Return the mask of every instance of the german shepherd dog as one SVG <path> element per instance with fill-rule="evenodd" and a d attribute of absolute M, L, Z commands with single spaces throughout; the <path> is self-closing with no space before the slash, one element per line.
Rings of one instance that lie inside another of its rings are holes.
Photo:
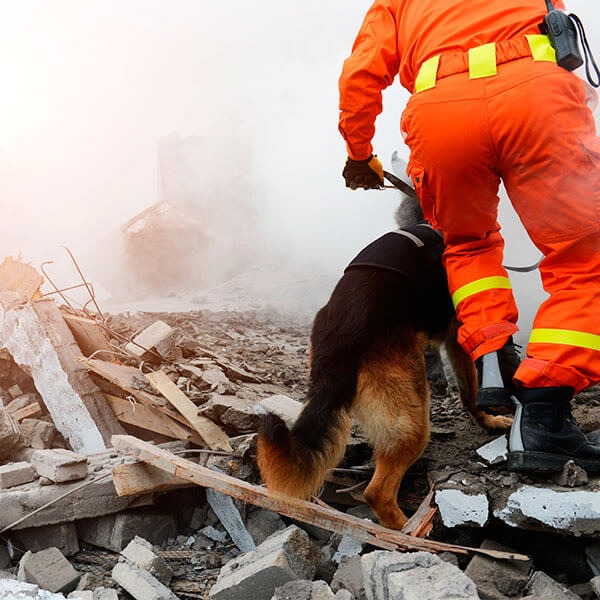
<path fill-rule="evenodd" d="M 426 370 L 425 353 L 428 347 L 444 345 L 457 380 L 462 403 L 480 425 L 488 431 L 507 430 L 511 420 L 502 416 L 491 416 L 476 410 L 477 375 L 473 361 L 457 342 L 458 324 L 449 294 L 445 272 L 441 260 L 443 245 L 441 236 L 427 225 L 419 224 L 386 235 L 365 248 L 352 262 L 336 286 L 329 301 L 317 314 L 312 328 L 309 389 L 305 405 L 291 431 L 277 415 L 269 414 L 263 417 L 259 428 L 258 463 L 262 478 L 268 489 L 274 492 L 307 499 L 318 492 L 327 474 L 342 459 L 351 429 L 351 414 L 355 417 L 373 448 L 376 470 L 364 493 L 364 498 L 384 526 L 400 530 L 408 519 L 397 504 L 398 489 L 407 470 L 420 456 L 428 442 L 430 399 Z"/>

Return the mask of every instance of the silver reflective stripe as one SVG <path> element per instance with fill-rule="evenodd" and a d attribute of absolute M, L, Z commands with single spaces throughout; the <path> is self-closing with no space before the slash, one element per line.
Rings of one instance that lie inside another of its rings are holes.
<path fill-rule="evenodd" d="M 522 404 L 517 399 L 514 395 L 511 397 L 516 407 L 513 423 L 511 427 L 509 439 L 509 452 L 524 452 L 524 446 L 522 438 L 521 429 L 522 412 L 523 408 Z"/>
<path fill-rule="evenodd" d="M 481 388 L 503 388 L 504 384 L 501 373 L 499 364 L 498 355 L 496 351 L 483 355 L 482 375 L 482 381 Z"/>
<path fill-rule="evenodd" d="M 415 235 L 403 230 L 396 230 L 392 232 L 398 234 L 399 234 L 404 236 L 408 238 L 418 247 L 423 247 L 424 245 L 423 241 L 421 240 L 416 236 Z"/>

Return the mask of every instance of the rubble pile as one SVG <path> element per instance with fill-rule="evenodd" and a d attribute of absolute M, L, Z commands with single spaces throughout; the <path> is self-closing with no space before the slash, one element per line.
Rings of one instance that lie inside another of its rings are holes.
<path fill-rule="evenodd" d="M 506 438 L 491 437 L 474 424 L 460 406 L 456 387 L 437 354 L 427 356 L 433 393 L 431 443 L 406 476 L 398 499 L 403 509 L 413 516 L 402 533 L 380 527 L 361 496 L 373 470 L 370 449 L 356 427 L 341 466 L 330 473 L 319 497 L 311 502 L 272 498 L 261 485 L 255 460 L 257 423 L 265 411 L 275 412 L 291 424 L 297 418 L 307 386 L 308 327 L 275 322 L 255 312 L 143 313 L 108 315 L 72 310 L 39 293 L 41 279 L 30 266 L 7 260 L 0 267 L 0 600 L 80 598 L 85 600 L 203 598 L 218 600 L 281 599 L 395 600 L 399 598 L 502 598 L 600 599 L 600 482 L 571 464 L 555 479 L 518 476 L 505 471 Z M 588 432 L 600 428 L 600 394 L 592 389 L 579 397 L 574 413 Z"/>

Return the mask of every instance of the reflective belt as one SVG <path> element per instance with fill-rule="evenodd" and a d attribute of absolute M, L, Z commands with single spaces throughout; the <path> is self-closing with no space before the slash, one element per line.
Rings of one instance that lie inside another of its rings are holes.
<path fill-rule="evenodd" d="M 499 276 L 493 276 L 480 279 L 469 283 L 461 287 L 451 295 L 455 310 L 461 301 L 477 293 L 494 289 L 512 289 L 510 281 L 507 277 Z"/>
<path fill-rule="evenodd" d="M 599 351 L 600 349 L 600 336 L 593 334 L 569 330 L 559 329 L 534 329 L 531 334 L 529 343 L 545 343 L 566 345 L 579 347 Z"/>
<path fill-rule="evenodd" d="M 491 43 L 473 48 L 468 51 L 468 70 L 470 79 L 475 79 L 493 76 L 497 74 L 497 65 L 501 62 L 505 62 L 529 55 L 536 61 L 556 62 L 555 51 L 546 35 L 526 35 L 527 49 L 522 48 L 521 56 L 517 55 L 506 57 L 499 62 L 497 48 L 499 44 Z M 440 61 L 444 55 L 437 55 L 423 62 L 415 81 L 415 94 L 435 87 L 440 67 Z M 466 65 L 465 68 L 451 73 L 447 73 L 442 76 L 459 73 L 467 70 Z"/>

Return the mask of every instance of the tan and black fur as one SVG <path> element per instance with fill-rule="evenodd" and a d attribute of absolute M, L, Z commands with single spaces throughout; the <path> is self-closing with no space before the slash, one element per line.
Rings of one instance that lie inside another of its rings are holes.
<path fill-rule="evenodd" d="M 458 382 L 462 404 L 486 430 L 505 430 L 510 424 L 509 418 L 489 416 L 474 409 L 477 382 L 474 364 L 457 342 L 457 320 L 445 299 L 427 298 L 411 281 L 397 273 L 375 268 L 361 267 L 347 270 L 335 288 L 327 305 L 318 312 L 311 332 L 311 360 L 309 390 L 306 403 L 291 432 L 280 418 L 272 414 L 264 416 L 259 430 L 258 463 L 263 480 L 269 490 L 306 499 L 318 492 L 328 471 L 342 460 L 351 427 L 351 415 L 356 418 L 373 448 L 376 466 L 374 474 L 364 493 L 365 499 L 384 526 L 400 529 L 408 519 L 397 505 L 397 495 L 404 474 L 422 453 L 428 441 L 430 399 L 425 362 L 425 351 L 431 345 L 444 344 Z"/>

